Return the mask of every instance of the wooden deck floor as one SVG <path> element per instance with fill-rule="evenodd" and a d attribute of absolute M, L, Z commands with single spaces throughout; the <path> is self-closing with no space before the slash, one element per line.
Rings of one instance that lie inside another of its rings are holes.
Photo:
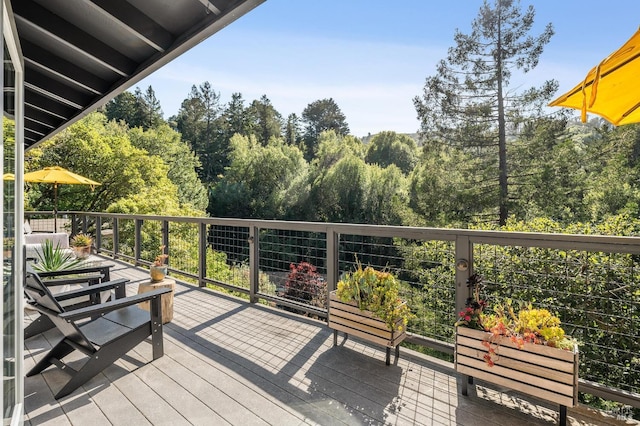
<path fill-rule="evenodd" d="M 553 425 L 558 419 L 553 407 L 536 405 L 509 392 L 501 392 L 478 385 L 476 395 L 461 397 L 451 364 L 431 359 L 403 348 L 396 365 L 384 366 L 384 348 L 372 347 L 350 338 L 334 348 L 332 333 L 323 322 L 307 319 L 261 305 L 252 305 L 242 300 L 186 285 L 177 285 L 173 321 L 165 326 L 165 356 L 149 364 L 151 345 L 143 342 L 125 357 L 88 382 L 83 388 L 60 400 L 53 399 L 52 390 L 58 389 L 62 373 L 52 368 L 39 375 L 25 378 L 25 425 L 224 425 L 379 425 Z M 25 370 L 29 369 L 60 336 L 53 330 L 25 342 Z M 607 417 L 593 417 L 593 411 L 581 408 L 568 411 L 572 425 L 621 424 Z M 146 272 L 117 263 L 111 278 L 125 277 L 131 280 L 130 293 L 137 291 L 137 283 L 147 279 Z M 26 321 L 31 321 L 34 315 L 27 310 Z"/>

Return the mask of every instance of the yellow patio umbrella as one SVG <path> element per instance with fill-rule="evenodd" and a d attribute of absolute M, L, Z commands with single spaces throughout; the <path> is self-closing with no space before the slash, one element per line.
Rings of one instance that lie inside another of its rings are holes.
<path fill-rule="evenodd" d="M 581 83 L 549 104 L 549 106 L 561 106 L 581 110 L 581 121 L 586 122 L 587 112 L 599 115 L 616 125 L 635 123 L 640 121 L 640 88 L 638 84 L 640 73 L 640 29 L 620 48 L 611 54 L 590 71 Z"/>
<path fill-rule="evenodd" d="M 12 173 L 5 173 L 3 176 L 3 180 L 15 180 L 14 174 Z"/>
<path fill-rule="evenodd" d="M 89 185 L 92 190 L 101 183 L 99 183 L 80 175 L 74 173 L 58 166 L 46 167 L 43 169 L 27 173 L 24 174 L 24 182 L 43 183 L 49 183 L 54 185 L 54 229 L 57 230 L 57 190 L 58 184 L 74 184 Z"/>

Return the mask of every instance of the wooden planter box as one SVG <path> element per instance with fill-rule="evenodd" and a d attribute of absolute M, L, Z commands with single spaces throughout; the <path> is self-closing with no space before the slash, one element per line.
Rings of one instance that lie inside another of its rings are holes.
<path fill-rule="evenodd" d="M 575 406 L 577 402 L 578 364 L 578 350 L 568 351 L 543 345 L 527 344 L 521 350 L 506 337 L 494 342 L 499 345 L 493 358 L 495 365 L 490 367 L 483 358 L 488 351 L 482 342 L 491 338 L 489 333 L 464 327 L 457 327 L 455 351 L 455 367 L 457 372 L 464 375 L 462 393 L 467 396 L 467 384 L 472 382 L 471 378 L 475 378 L 502 386 L 560 405 L 560 425 L 566 424 L 566 408 Z"/>
<path fill-rule="evenodd" d="M 329 317 L 328 326 L 334 330 L 334 346 L 337 345 L 337 337 L 338 331 L 344 332 L 346 337 L 350 334 L 374 343 L 382 345 L 386 347 L 386 364 L 390 365 L 390 352 L 391 348 L 395 348 L 396 359 L 399 355 L 399 345 L 406 337 L 405 327 L 403 326 L 402 332 L 395 332 L 389 329 L 384 321 L 375 316 L 371 311 L 361 311 L 355 302 L 344 303 L 336 296 L 336 291 L 332 291 L 330 294 Z M 400 326 L 403 320 L 398 320 Z"/>

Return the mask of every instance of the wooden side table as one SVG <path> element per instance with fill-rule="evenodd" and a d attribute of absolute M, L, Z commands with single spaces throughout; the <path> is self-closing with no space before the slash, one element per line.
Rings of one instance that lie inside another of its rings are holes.
<path fill-rule="evenodd" d="M 173 290 L 169 293 L 161 295 L 162 315 L 162 321 L 164 325 L 173 319 L 173 306 L 175 287 L 175 280 L 173 279 L 166 278 L 161 281 L 157 282 L 146 281 L 139 284 L 138 293 L 139 294 L 161 288 L 168 288 Z M 150 302 L 146 301 L 139 304 L 140 307 L 148 311 L 150 308 Z"/>

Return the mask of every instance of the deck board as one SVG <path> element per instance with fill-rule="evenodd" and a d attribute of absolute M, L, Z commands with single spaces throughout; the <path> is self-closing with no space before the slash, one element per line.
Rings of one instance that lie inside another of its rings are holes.
<path fill-rule="evenodd" d="M 32 425 L 243 425 L 358 425 L 366 424 L 421 425 L 553 425 L 557 415 L 555 407 L 534 403 L 513 393 L 477 386 L 477 394 L 469 398 L 461 397 L 452 364 L 430 358 L 403 348 L 398 363 L 385 367 L 385 349 L 354 339 L 339 339 L 338 347 L 333 347 L 333 333 L 325 323 L 262 305 L 251 305 L 244 300 L 177 282 L 175 296 L 173 321 L 164 327 L 165 356 L 150 363 L 151 344 L 144 342 L 72 394 L 56 402 L 51 390 L 60 387 L 61 372 L 51 369 L 25 380 L 25 424 Z M 25 369 L 29 369 L 60 336 L 53 330 L 25 341 Z M 130 279 L 129 293 L 135 293 L 139 282 L 147 280 L 147 272 L 116 261 L 111 275 L 113 279 L 122 277 Z M 577 410 L 569 410 L 569 420 L 581 425 L 603 424 L 599 422 L 591 423 Z M 34 313 L 26 310 L 26 323 L 33 321 Z"/>

